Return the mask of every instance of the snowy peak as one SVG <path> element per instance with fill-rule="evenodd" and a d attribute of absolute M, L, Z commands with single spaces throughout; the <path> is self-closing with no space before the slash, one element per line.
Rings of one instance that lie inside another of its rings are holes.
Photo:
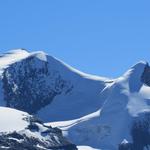
<path fill-rule="evenodd" d="M 130 92 L 135 92 L 139 91 L 141 87 L 143 84 L 147 84 L 145 79 L 147 74 L 149 77 L 146 78 L 150 79 L 150 72 L 148 73 L 149 72 L 144 70 L 149 70 L 149 68 L 150 68 L 148 63 L 144 61 L 142 61 L 134 65 L 120 78 L 118 78 L 124 80 L 125 83 L 126 81 L 129 85 L 128 84 Z"/>
<path fill-rule="evenodd" d="M 143 61 L 140 62 L 132 66 L 123 76 L 123 77 L 127 79 L 132 78 L 137 78 L 141 76 L 142 76 L 143 73 L 146 66 L 148 66 L 148 63 Z"/>
<path fill-rule="evenodd" d="M 0 73 L 3 73 L 3 70 L 8 67 L 12 64 L 13 64 L 20 61 L 24 59 L 26 59 L 30 57 L 34 57 L 42 61 L 47 61 L 47 57 L 45 53 L 41 51 L 33 52 L 31 52 L 31 53 L 24 49 L 18 49 L 9 51 L 8 52 L 1 55 L 0 56 Z"/>
<path fill-rule="evenodd" d="M 142 75 L 142 79 L 141 77 L 143 83 L 147 85 L 148 86 L 150 86 L 150 67 L 148 63 L 147 63 L 145 67 L 144 71 Z"/>
<path fill-rule="evenodd" d="M 42 51 L 39 51 L 31 53 L 31 57 L 35 57 L 42 61 L 46 61 L 45 62 L 47 61 L 47 54 Z"/>
<path fill-rule="evenodd" d="M 100 80 L 105 81 L 103 80 L 108 80 L 110 79 L 94 75 L 87 74 L 80 71 L 74 68 L 60 60 L 54 57 L 49 55 L 42 51 L 38 51 L 30 52 L 28 50 L 22 49 L 18 49 L 9 51 L 8 52 L 1 55 L 0 56 L 0 73 L 2 74 L 4 69 L 15 63 L 22 61 L 25 61 L 23 60 L 27 59 L 27 61 L 32 59 L 36 59 L 42 63 L 45 62 L 49 63 L 49 64 L 51 68 L 56 70 L 60 70 L 65 77 L 66 75 L 66 79 L 67 78 L 73 75 L 73 76 L 77 76 L 75 78 L 78 76 L 83 77 L 89 79 L 96 80 Z M 36 64 L 34 64 L 35 66 L 36 68 Z"/>
<path fill-rule="evenodd" d="M 52 102 L 56 101 L 55 98 L 63 96 L 64 101 L 58 102 L 64 105 L 71 103 L 69 107 L 73 107 L 74 101 L 77 103 L 76 107 L 78 108 L 81 103 L 89 106 L 86 107 L 91 107 L 87 104 L 87 99 L 90 101 L 88 102 L 94 106 L 89 109 L 88 113 L 87 110 L 78 112 L 78 116 L 82 116 L 96 110 L 103 102 L 101 101 L 92 104 L 92 101 L 97 101 L 97 96 L 100 91 L 105 87 L 105 82 L 106 78 L 97 77 L 82 73 L 73 68 L 59 60 L 40 51 L 36 52 L 32 52 L 30 53 L 26 51 L 22 50 L 16 50 L 9 53 L 9 60 L 13 60 L 14 58 L 18 56 L 18 59 L 6 63 L 4 69 L 2 69 L 2 87 L 4 92 L 3 95 L 6 106 L 16 108 L 25 111 L 29 113 L 36 113 L 47 106 L 47 105 L 51 105 Z M 67 107 L 64 107 L 64 112 L 68 111 Z M 48 109 L 48 114 L 54 114 L 49 112 L 53 109 Z M 58 106 L 56 107 L 57 111 L 59 111 Z M 91 92 L 91 86 L 94 89 Z M 7 56 L 3 57 L 7 60 Z M 78 97 L 82 94 L 81 98 Z M 76 117 L 77 113 L 74 113 Z M 70 99 L 75 99 L 71 101 Z"/>
<path fill-rule="evenodd" d="M 18 50 L 13 50 L 8 52 L 1 55 L 0 56 L 0 74 L 2 74 L 4 68 L 5 69 L 6 68 L 13 63 L 14 63 L 21 60 L 22 59 L 27 58 L 30 54 L 30 53 L 23 49 L 16 49 Z"/>

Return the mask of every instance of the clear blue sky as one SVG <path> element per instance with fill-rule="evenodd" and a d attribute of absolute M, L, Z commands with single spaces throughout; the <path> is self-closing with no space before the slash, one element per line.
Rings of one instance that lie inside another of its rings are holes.
<path fill-rule="evenodd" d="M 150 0 L 0 0 L 0 53 L 10 49 L 19 48 L 24 48 L 32 51 L 35 50 L 43 50 L 50 54 L 83 71 L 88 73 L 111 77 L 115 77 L 119 76 L 133 64 L 140 60 L 146 60 L 150 62 Z"/>

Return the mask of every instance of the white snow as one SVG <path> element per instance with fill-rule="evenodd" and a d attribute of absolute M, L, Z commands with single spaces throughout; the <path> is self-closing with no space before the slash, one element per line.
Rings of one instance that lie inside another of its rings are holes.
<path fill-rule="evenodd" d="M 23 59 L 29 56 L 31 54 L 29 53 L 25 50 L 21 49 L 16 49 L 18 50 L 14 50 L 7 52 L 9 53 L 5 53 L 0 56 L 0 74 L 4 71 L 2 70 L 6 68 L 11 64 L 21 60 L 22 59 Z"/>
<path fill-rule="evenodd" d="M 23 139 L 19 139 L 11 137 L 7 138 L 13 140 L 14 140 L 20 143 L 23 142 Z"/>
<path fill-rule="evenodd" d="M 122 142 L 128 142 L 126 141 L 133 142 L 130 133 L 130 129 L 135 116 L 136 118 L 141 112 L 145 112 L 150 111 L 150 103 L 148 99 L 150 98 L 150 87 L 148 87 L 141 82 L 141 76 L 144 70 L 146 63 L 144 62 L 139 62 L 126 72 L 123 76 L 118 78 L 114 80 L 114 82 L 107 83 L 103 90 L 100 91 L 99 102 L 103 97 L 104 101 L 103 106 L 99 106 L 99 110 L 94 112 L 89 115 L 72 120 L 56 122 L 48 123 L 54 127 L 58 126 L 63 131 L 63 135 L 70 139 L 74 143 L 78 145 L 87 145 L 99 149 L 106 150 L 104 149 L 112 150 L 116 150 L 118 145 Z M 72 114 L 70 111 L 70 115 Z"/>
<path fill-rule="evenodd" d="M 103 102 L 103 98 L 99 98 L 103 95 L 100 95 L 101 90 L 103 90 L 108 83 L 106 82 L 111 81 L 105 78 L 96 78 L 94 77 L 80 72 L 80 73 L 64 63 L 59 61 L 56 59 L 52 57 L 47 57 L 47 61 L 49 62 L 50 66 L 52 72 L 59 72 L 63 79 L 69 82 L 72 88 L 70 92 L 68 94 L 64 93 L 62 93 L 54 98 L 51 104 L 41 109 L 38 113 L 38 117 L 45 121 L 45 122 L 52 121 L 62 121 L 76 119 L 84 116 L 94 112 L 95 111 L 96 111 L 102 106 Z M 50 83 L 50 81 L 47 82 Z M 102 96 L 105 97 L 105 95 Z"/>
<path fill-rule="evenodd" d="M 125 138 L 121 143 L 121 144 L 125 144 L 129 143 Z"/>
<path fill-rule="evenodd" d="M 2 146 L 0 146 L 0 148 L 5 149 L 10 149 L 10 147 Z"/>
<path fill-rule="evenodd" d="M 44 150 L 48 150 L 42 146 L 38 144 L 37 145 L 38 148 Z"/>
<path fill-rule="evenodd" d="M 116 79 L 109 79 L 91 75 L 81 72 L 68 65 L 61 61 L 42 52 L 34 52 L 30 53 L 26 51 L 22 50 L 16 50 L 5 54 L 0 57 L 0 73 L 2 73 L 4 68 L 6 68 L 13 63 L 29 57 L 34 56 L 40 60 L 48 62 L 50 65 L 51 71 L 55 72 L 59 72 L 63 79 L 69 81 L 73 88 L 68 94 L 62 92 L 61 94 L 56 96 L 50 105 L 48 105 L 40 110 L 37 115 L 46 122 L 54 121 L 46 124 L 54 127 L 58 127 L 63 130 L 63 135 L 70 139 L 74 143 L 78 145 L 79 150 L 95 150 L 99 149 L 106 150 L 116 150 L 118 145 L 122 142 L 132 142 L 132 139 L 130 135 L 130 130 L 133 119 L 143 112 L 150 112 L 150 87 L 144 85 L 141 81 L 141 76 L 147 64 L 146 62 L 140 62 L 133 66 L 122 76 Z M 11 109 L 7 108 L 7 113 L 4 108 L 0 109 L 0 118 L 1 122 L 0 131 L 20 130 L 28 125 L 26 121 L 22 120 L 24 113 L 16 111 L 11 112 Z M 29 131 L 25 132 L 30 136 L 37 136 L 42 139 L 42 136 L 37 132 L 33 133 Z M 0 104 L 4 106 L 3 95 L 0 95 L 1 100 Z M 38 124 L 41 132 L 46 129 Z"/>
<path fill-rule="evenodd" d="M 87 146 L 77 146 L 78 150 L 99 150 L 101 149 L 97 149 Z"/>
<path fill-rule="evenodd" d="M 66 63 L 55 57 L 49 56 L 49 59 L 51 59 L 53 64 L 54 61 L 55 65 L 53 66 L 62 71 L 64 70 L 64 67 L 72 74 L 80 75 L 81 77 L 94 80 L 99 80 L 97 81 L 101 80 L 104 81 L 102 80 L 107 80 L 105 81 L 110 80 L 108 78 L 95 75 L 85 73 L 79 70 L 78 70 L 75 68 L 71 66 Z M 66 73 L 65 74 L 66 76 Z"/>
<path fill-rule="evenodd" d="M 5 107 L 0 107 L 0 132 L 6 132 L 19 131 L 25 129 L 28 125 L 29 123 L 23 119 L 28 116 L 30 116 L 27 113 L 17 110 Z"/>
<path fill-rule="evenodd" d="M 34 131 L 27 129 L 30 122 L 28 119 L 31 117 L 28 113 L 24 112 L 14 109 L 6 107 L 0 107 L 0 133 L 11 133 L 15 131 L 20 134 L 22 135 L 26 134 L 25 135 L 29 137 L 33 137 L 37 138 L 42 141 L 43 140 L 52 140 L 49 134 L 46 134 L 43 136 L 42 132 L 44 132 L 48 130 L 48 128 L 39 123 L 35 123 L 39 129 L 38 131 Z M 21 143 L 22 141 L 22 139 L 18 140 L 20 139 L 12 138 L 12 137 L 8 139 L 11 139 L 16 140 L 16 141 Z M 58 144 L 59 142 L 59 138 L 56 136 L 54 136 L 54 137 Z M 40 148 L 40 145 L 39 146 Z"/>
<path fill-rule="evenodd" d="M 39 59 L 43 61 L 47 61 L 47 54 L 41 51 L 31 52 L 26 51 L 28 50 L 20 49 L 15 49 L 17 50 L 12 50 L 8 52 L 1 55 L 0 56 L 0 76 L 3 72 L 3 69 L 7 68 L 8 66 L 16 62 L 21 61 L 21 60 L 29 57 L 34 56 Z"/>
<path fill-rule="evenodd" d="M 36 51 L 38 52 L 33 52 L 32 51 L 31 56 L 34 56 L 43 61 L 47 61 L 47 54 L 42 51 Z"/>
<path fill-rule="evenodd" d="M 35 57 L 40 60 L 48 62 L 50 64 L 50 68 L 52 72 L 52 76 L 55 76 L 56 71 L 57 72 L 61 75 L 63 79 L 68 81 L 71 85 L 73 87 L 72 91 L 68 94 L 65 93 L 65 92 L 57 96 L 56 96 L 51 105 L 49 105 L 42 109 L 38 112 L 38 116 L 44 120 L 45 121 L 57 120 L 59 121 L 61 120 L 76 119 L 94 112 L 94 111 L 98 110 L 101 105 L 102 105 L 103 101 L 98 101 L 99 97 L 100 97 L 99 93 L 102 91 L 105 86 L 105 82 L 109 81 L 109 79 L 92 75 L 87 74 L 77 70 L 52 56 L 48 56 L 48 55 L 41 51 L 33 52 L 29 52 L 23 49 L 16 49 L 3 54 L 0 57 L 0 76 L 2 79 L 2 74 L 5 68 L 9 67 L 12 64 L 20 61 L 29 57 Z M 2 81 L 1 79 L 0 86 L 0 106 L 5 106 L 4 96 L 3 95 Z M 34 64 L 36 68 L 37 66 L 42 67 L 41 64 Z M 75 111 L 71 114 L 69 113 L 73 111 L 72 107 L 73 107 Z M 53 82 L 48 80 L 47 83 L 49 84 Z M 15 86 L 14 87 L 14 91 L 19 87 Z M 64 112 L 66 114 L 65 116 L 60 112 Z M 76 112 L 77 108 L 80 111 Z M 80 106 L 84 106 L 84 108 L 82 107 Z M 39 61 L 36 62 L 39 63 Z"/>

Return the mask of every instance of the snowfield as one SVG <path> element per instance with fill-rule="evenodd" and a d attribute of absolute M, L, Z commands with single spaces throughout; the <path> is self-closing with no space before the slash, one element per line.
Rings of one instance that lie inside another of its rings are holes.
<path fill-rule="evenodd" d="M 8 132 L 19 131 L 24 129 L 30 124 L 24 119 L 29 116 L 27 113 L 13 109 L 5 107 L 0 107 L 0 132 Z"/>

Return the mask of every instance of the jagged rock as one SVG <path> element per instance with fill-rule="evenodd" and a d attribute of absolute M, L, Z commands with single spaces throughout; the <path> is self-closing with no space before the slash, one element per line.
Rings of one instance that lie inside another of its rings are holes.
<path fill-rule="evenodd" d="M 76 146 L 63 137 L 61 130 L 57 128 L 53 128 L 49 126 L 44 125 L 41 121 L 34 117 L 24 112 L 13 109 L 8 108 L 0 107 L 0 119 L 1 123 L 0 130 L 0 149 L 3 150 L 7 149 L 12 150 L 77 150 Z M 5 119 L 6 115 L 9 115 L 12 119 L 6 118 L 8 119 Z"/>
<path fill-rule="evenodd" d="M 148 64 L 148 62 L 145 67 L 144 71 L 141 77 L 141 81 L 145 84 L 149 86 L 150 86 L 150 68 Z"/>
<path fill-rule="evenodd" d="M 12 132 L 12 133 L 5 134 L 7 133 L 1 133 L 0 136 L 0 149 L 3 150 L 7 150 L 5 149 L 12 150 L 77 150 L 76 146 L 74 144 L 70 144 L 70 143 L 64 140 L 61 140 L 62 143 L 56 143 L 58 142 L 53 139 L 55 138 L 51 139 L 54 141 L 49 140 L 43 141 L 44 140 L 39 140 L 39 138 L 33 137 L 32 136 L 30 137 L 25 134 L 20 134 L 16 132 Z M 63 137 L 58 137 L 61 138 Z M 53 145 L 52 143 L 53 141 Z"/>
<path fill-rule="evenodd" d="M 3 73 L 3 79 L 4 99 L 5 100 L 8 107 L 12 107 L 30 113 L 35 113 L 42 108 L 47 105 L 51 103 L 55 96 L 61 94 L 63 90 L 65 92 L 71 90 L 71 86 L 69 82 L 65 81 L 61 76 L 58 71 L 54 70 L 51 70 L 51 68 L 48 61 L 42 61 L 36 57 L 35 56 L 31 56 L 19 62 L 10 65 Z"/>

